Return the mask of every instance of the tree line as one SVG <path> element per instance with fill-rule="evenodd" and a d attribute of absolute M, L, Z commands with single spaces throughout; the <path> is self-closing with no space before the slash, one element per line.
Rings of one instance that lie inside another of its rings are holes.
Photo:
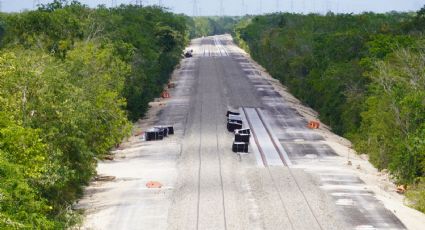
<path fill-rule="evenodd" d="M 72 204 L 82 193 L 82 186 L 87 184 L 95 173 L 96 161 L 129 134 L 132 122 L 142 117 L 148 108 L 148 103 L 161 92 L 175 66 L 180 60 L 182 51 L 187 44 L 189 36 L 188 17 L 171 13 L 159 7 L 144 7 L 132 5 L 123 5 L 113 8 L 102 6 L 93 9 L 76 1 L 56 0 L 51 4 L 40 5 L 37 10 L 18 13 L 0 14 L 0 229 L 64 229 L 76 223 L 79 215 L 72 208 Z"/>
<path fill-rule="evenodd" d="M 413 185 L 408 195 L 416 208 L 425 211 L 425 117 L 425 45 L 424 41 L 425 19 L 425 7 L 416 13 L 401 13 L 393 12 L 384 14 L 364 13 L 358 15 L 329 13 L 325 15 L 311 14 L 306 15 L 279 13 L 245 18 L 236 25 L 234 35 L 239 45 L 249 51 L 253 58 L 267 69 L 273 77 L 279 79 L 294 95 L 319 112 L 321 121 L 332 127 L 335 132 L 349 138 L 358 152 L 368 154 L 370 160 L 379 170 L 388 169 L 398 183 Z"/>
<path fill-rule="evenodd" d="M 224 16 L 225 17 L 211 16 L 202 16 L 198 17 L 193 17 L 188 20 L 188 25 L 190 38 L 197 38 L 207 36 L 223 34 L 229 33 L 228 34 L 232 33 L 235 26 L 240 20 L 240 17 Z"/>

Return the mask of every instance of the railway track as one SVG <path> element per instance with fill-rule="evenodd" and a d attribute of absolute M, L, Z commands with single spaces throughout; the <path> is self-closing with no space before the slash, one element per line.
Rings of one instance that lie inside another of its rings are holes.
<path fill-rule="evenodd" d="M 283 196 L 284 192 L 279 187 L 276 176 L 270 169 L 270 167 L 275 166 L 288 167 L 291 179 L 295 182 L 298 192 L 302 194 L 302 197 L 308 208 L 308 212 L 310 212 L 313 217 L 318 229 L 323 229 L 305 195 L 297 179 L 290 168 L 292 164 L 288 156 L 276 137 L 275 137 L 271 128 L 268 124 L 264 115 L 259 108 L 247 108 L 243 107 L 243 101 L 242 95 L 229 91 L 230 97 L 236 99 L 236 104 L 242 106 L 241 110 L 243 116 L 245 116 L 248 124 L 251 129 L 253 136 L 253 143 L 251 144 L 251 148 L 257 148 L 263 165 L 267 171 L 268 176 L 272 182 L 273 188 L 276 192 L 280 203 L 285 211 L 285 215 L 289 222 L 292 229 L 297 229 L 296 224 L 294 224 L 289 213 L 291 213 L 284 200 Z M 254 122 L 247 113 L 252 113 L 257 116 Z M 225 69 L 223 69 L 223 74 L 231 77 L 231 73 L 227 73 Z M 253 126 L 258 125 L 262 130 L 261 132 Z M 222 49 L 226 49 L 223 45 Z M 266 147 L 264 144 L 266 141 Z"/>
<path fill-rule="evenodd" d="M 274 189 L 278 192 L 281 204 L 288 213 L 288 211 L 282 196 L 283 193 L 277 185 L 276 179 L 270 169 L 270 159 L 275 162 L 275 158 L 270 154 L 278 154 L 282 164 L 285 166 L 291 166 L 292 164 L 285 151 L 279 143 L 276 137 L 274 136 L 270 127 L 266 122 L 263 114 L 260 109 L 256 108 L 241 108 L 244 114 L 253 134 L 253 138 L 255 142 L 264 164 L 273 183 Z M 302 194 L 304 200 L 308 207 L 311 214 L 314 218 L 319 228 L 323 229 L 310 204 L 305 194 L 301 188 L 299 183 L 293 173 L 290 167 L 288 167 L 288 171 L 291 177 L 295 183 L 299 192 Z M 267 136 L 262 136 L 258 135 L 258 131 L 262 128 L 267 131 Z M 260 121 L 252 119 L 253 115 L 257 115 Z M 291 223 L 292 229 L 295 229 L 290 218 L 288 214 L 288 218 Z M 270 147 L 274 148 L 274 152 L 270 152 Z M 276 163 L 272 164 L 276 166 Z"/>
<path fill-rule="evenodd" d="M 213 151 L 217 159 L 217 163 L 219 182 L 222 211 L 223 224 L 223 229 L 227 229 L 227 225 L 225 201 L 225 195 L 223 177 L 222 164 L 222 160 L 220 154 L 219 148 L 220 144 L 219 137 L 220 124 L 224 123 L 223 119 L 219 119 L 219 116 L 214 116 L 214 121 L 204 119 L 206 116 L 208 119 L 208 112 L 207 110 L 212 108 L 205 108 L 204 103 L 201 103 L 199 122 L 200 122 L 199 135 L 198 158 L 197 202 L 196 229 L 203 229 L 200 223 L 201 215 L 202 195 L 203 197 L 202 189 L 202 185 L 208 178 L 203 176 L 203 170 L 210 172 L 202 167 L 206 167 L 203 163 L 203 161 L 208 161 L 208 159 L 203 159 L 203 155 L 210 150 L 211 146 L 205 143 L 215 141 L 215 148 Z M 224 105 L 219 103 L 219 98 L 215 97 L 210 98 L 208 94 L 207 96 L 202 89 L 199 94 L 201 101 L 205 101 L 209 100 L 213 102 L 209 105 L 215 110 L 221 111 L 219 110 Z M 208 39 L 208 43 L 207 45 L 211 47 L 209 50 L 208 48 L 208 55 L 205 55 L 207 52 L 204 51 L 204 56 L 206 57 L 210 57 L 214 56 L 219 53 L 222 55 L 217 43 L 213 40 Z M 204 139 L 204 135 L 213 128 L 215 133 L 214 140 L 209 139 L 207 140 Z M 205 77 L 200 76 L 199 83 L 201 85 L 209 85 L 205 81 Z M 204 127 L 206 123 L 210 124 L 212 123 L 215 127 L 209 127 L 210 129 Z M 216 74 L 218 74 L 215 59 L 214 61 Z M 216 53 L 211 53 L 212 48 L 214 48 L 216 48 Z M 213 41 L 215 46 L 213 46 Z"/>

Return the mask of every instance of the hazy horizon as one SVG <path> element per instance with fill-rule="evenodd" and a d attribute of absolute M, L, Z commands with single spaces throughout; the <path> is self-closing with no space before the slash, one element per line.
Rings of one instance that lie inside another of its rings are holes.
<path fill-rule="evenodd" d="M 400 0 L 297 0 L 245 0 L 223 1 L 223 8 L 220 7 L 220 1 L 197 0 L 197 7 L 194 7 L 194 0 L 145 0 L 140 2 L 144 5 L 156 5 L 160 4 L 175 13 L 182 13 L 191 16 L 201 16 L 224 15 L 235 16 L 249 14 L 260 14 L 276 12 L 314 13 L 324 13 L 330 11 L 337 13 L 350 13 L 373 12 L 380 13 L 394 11 L 404 12 L 409 11 L 416 11 L 425 5 L 425 0 L 408 0 L 404 1 Z M 23 0 L 19 1 L 13 0 L 2 0 L 1 12 L 17 12 L 25 10 L 32 10 L 37 3 L 45 4 L 53 1 L 41 0 L 37 1 L 29 0 Z M 108 0 L 81 0 L 80 2 L 94 8 L 98 5 L 103 4 L 109 7 L 115 4 L 118 5 L 123 4 L 136 3 L 136 1 Z"/>

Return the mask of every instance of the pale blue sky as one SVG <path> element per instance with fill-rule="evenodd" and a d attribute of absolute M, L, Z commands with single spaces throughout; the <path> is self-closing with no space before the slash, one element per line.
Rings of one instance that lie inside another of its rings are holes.
<path fill-rule="evenodd" d="M 383 12 L 394 11 L 416 11 L 425 5 L 425 0 L 223 0 L 223 11 L 225 15 L 240 15 L 243 13 L 253 14 L 274 12 L 278 11 L 309 12 L 318 12 L 322 13 L 330 10 L 334 12 L 357 13 L 365 11 Z M 171 11 L 179 13 L 184 13 L 188 15 L 193 15 L 193 0 L 141 0 L 145 4 L 157 4 L 161 1 L 163 6 L 168 7 Z M 49 0 L 41 0 L 37 1 L 29 0 L 0 0 L 2 6 L 1 9 L 4 12 L 14 12 L 33 8 L 34 2 L 39 2 L 43 3 L 52 2 Z M 198 4 L 198 15 L 220 15 L 220 0 L 197 0 Z M 93 7 L 99 4 L 104 4 L 111 7 L 112 0 L 79 0 L 83 3 Z M 114 0 L 117 4 L 135 2 L 128 0 Z M 244 1 L 245 7 L 242 6 Z"/>

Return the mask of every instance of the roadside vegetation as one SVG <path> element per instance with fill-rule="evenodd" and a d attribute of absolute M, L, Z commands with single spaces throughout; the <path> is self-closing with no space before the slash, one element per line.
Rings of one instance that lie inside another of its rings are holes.
<path fill-rule="evenodd" d="M 206 17 L 193 17 L 188 20 L 188 23 L 190 38 L 197 38 L 201 37 L 221 34 L 232 33 L 235 26 L 239 21 L 242 17 L 236 17 L 226 16 L 222 17 L 214 16 Z"/>
<path fill-rule="evenodd" d="M 387 169 L 399 184 L 409 184 L 410 190 L 407 195 L 412 205 L 425 212 L 425 54 L 425 7 L 415 14 L 394 12 L 385 14 L 364 13 L 357 15 L 347 14 L 307 15 L 287 14 L 286 13 L 243 18 L 235 28 L 234 35 L 238 43 L 251 54 L 253 58 L 267 69 L 273 77 L 279 79 L 296 96 L 319 112 L 321 121 L 332 127 L 336 133 L 343 135 L 353 141 L 355 149 L 360 153 L 368 154 L 371 162 L 380 170 Z"/>
<path fill-rule="evenodd" d="M 101 158 L 130 132 L 131 122 L 143 116 L 148 107 L 148 102 L 161 92 L 163 85 L 178 62 L 189 37 L 186 26 L 188 18 L 170 13 L 158 7 L 122 6 L 111 9 L 101 6 L 93 10 L 75 1 L 68 3 L 63 0 L 40 6 L 36 11 L 0 15 L 0 203 L 0 229 L 64 229 L 76 223 L 78 215 L 72 209 L 72 204 L 82 193 L 82 186 L 87 184 L 95 173 L 96 159 Z"/>

